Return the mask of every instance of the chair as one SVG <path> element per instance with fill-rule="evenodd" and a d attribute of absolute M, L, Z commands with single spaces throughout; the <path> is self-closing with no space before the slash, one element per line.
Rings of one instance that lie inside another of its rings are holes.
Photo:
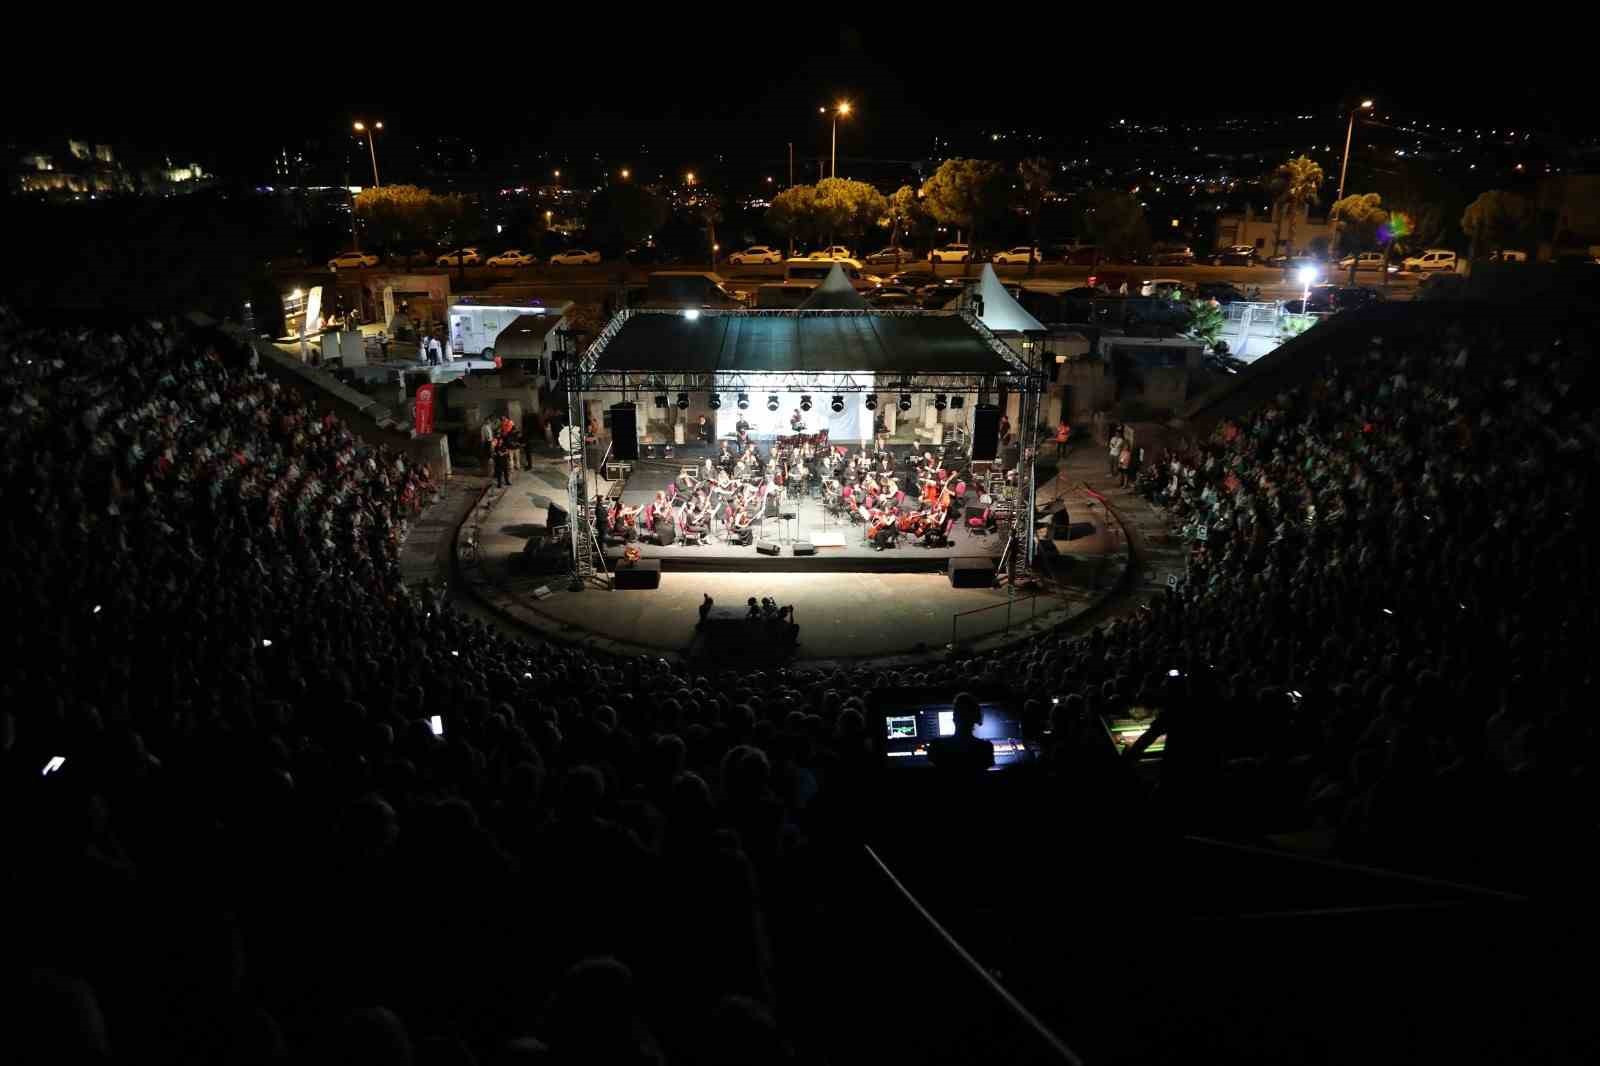
<path fill-rule="evenodd" d="M 993 531 L 996 523 L 993 507 L 989 506 L 985 508 L 981 516 L 966 519 L 969 535 L 977 535 L 980 531 L 984 536 Z"/>

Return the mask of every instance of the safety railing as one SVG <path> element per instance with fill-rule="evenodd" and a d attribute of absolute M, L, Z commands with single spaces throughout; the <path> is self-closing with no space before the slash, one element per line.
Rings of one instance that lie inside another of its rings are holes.
<path fill-rule="evenodd" d="M 950 644 L 951 649 L 959 647 L 959 626 L 962 618 L 1003 609 L 1006 613 L 1004 626 L 1000 632 L 1004 635 L 1009 635 L 1015 623 L 1019 629 L 1024 627 L 1028 630 L 1033 630 L 1037 624 L 1037 607 L 1040 596 L 1048 593 L 1031 592 L 1018 596 L 1008 596 L 1007 601 L 954 613 L 952 617 L 952 636 Z M 1027 601 L 1027 620 L 1023 622 L 1015 617 L 1018 611 L 1017 606 L 1023 600 Z"/>

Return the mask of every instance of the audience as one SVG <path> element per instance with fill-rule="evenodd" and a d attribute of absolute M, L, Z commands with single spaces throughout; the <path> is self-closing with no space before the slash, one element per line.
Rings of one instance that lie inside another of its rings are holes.
<path fill-rule="evenodd" d="M 13 925 L 8 952 L 28 976 L 18 1000 L 40 1008 L 6 1042 L 56 1033 L 61 1060 L 596 1061 L 789 1062 L 794 1054 L 780 1005 L 785 953 L 806 939 L 802 873 L 819 834 L 844 823 L 872 768 L 870 694 L 899 686 L 1008 689 L 1049 732 L 1042 762 L 1083 796 L 1137 797 L 1104 744 L 1099 716 L 1152 713 L 1167 741 L 1154 808 L 1174 826 L 1249 836 L 1320 826 L 1349 858 L 1493 877 L 1586 824 L 1593 797 L 1590 672 L 1579 642 L 1600 623 L 1593 547 L 1592 450 L 1600 444 L 1585 352 L 1458 329 L 1421 345 L 1384 342 L 1138 472 L 1138 487 L 1196 541 L 1186 582 L 1142 611 L 1081 635 L 1052 634 L 991 654 L 932 665 L 708 671 L 513 637 L 401 582 L 397 555 L 408 525 L 436 492 L 425 468 L 357 438 L 341 420 L 261 372 L 252 353 L 220 333 L 182 334 L 172 325 L 44 329 L 0 311 L 10 668 L 0 685 L 0 777 L 5 799 Z M 977 767 L 976 700 L 957 700 L 960 731 L 937 760 Z M 788 610 L 751 603 L 751 618 L 793 634 Z"/>

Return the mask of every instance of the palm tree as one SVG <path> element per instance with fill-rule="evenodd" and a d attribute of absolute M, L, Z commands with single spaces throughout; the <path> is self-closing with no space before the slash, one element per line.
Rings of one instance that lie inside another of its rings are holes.
<path fill-rule="evenodd" d="M 1022 159 L 1018 164 L 1018 174 L 1022 183 L 1023 203 L 1028 216 L 1031 247 L 1033 251 L 1028 264 L 1028 275 L 1035 274 L 1039 236 L 1040 215 L 1044 198 L 1050 187 L 1054 172 L 1052 164 L 1041 156 Z"/>
<path fill-rule="evenodd" d="M 1299 211 L 1303 206 L 1316 203 L 1324 176 L 1321 166 L 1313 160 L 1303 155 L 1282 165 L 1278 170 L 1276 176 L 1282 183 L 1281 201 L 1288 216 L 1288 247 L 1292 253 L 1294 242 L 1294 233 Z"/>

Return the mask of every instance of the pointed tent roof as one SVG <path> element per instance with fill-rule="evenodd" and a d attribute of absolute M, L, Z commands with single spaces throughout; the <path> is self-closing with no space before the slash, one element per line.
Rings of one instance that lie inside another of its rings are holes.
<path fill-rule="evenodd" d="M 1047 332 L 1046 328 L 1014 299 L 1000 282 L 991 264 L 985 263 L 979 281 L 978 291 L 982 300 L 983 312 L 979 317 L 986 327 L 995 332 Z"/>
<path fill-rule="evenodd" d="M 843 272 L 836 261 L 825 278 L 799 306 L 801 310 L 821 309 L 842 310 L 865 310 L 868 306 Z"/>

